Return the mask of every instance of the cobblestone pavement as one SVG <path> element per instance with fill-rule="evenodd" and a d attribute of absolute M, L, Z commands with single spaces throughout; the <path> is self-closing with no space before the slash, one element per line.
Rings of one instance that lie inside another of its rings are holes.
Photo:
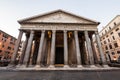
<path fill-rule="evenodd" d="M 88 70 L 83 71 L 76 71 L 78 70 L 74 71 L 69 71 L 71 70 L 67 71 L 16 71 L 4 70 L 0 70 L 0 80 L 120 80 L 120 70 L 105 70 L 99 71 L 101 70 L 97 71 L 99 70 L 93 71 L 89 71 L 91 70 L 87 71 Z"/>

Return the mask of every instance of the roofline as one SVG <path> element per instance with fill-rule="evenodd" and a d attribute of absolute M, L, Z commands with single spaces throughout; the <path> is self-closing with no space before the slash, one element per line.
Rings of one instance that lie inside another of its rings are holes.
<path fill-rule="evenodd" d="M 1 30 L 0 31 L 0 32 L 4 33 L 17 40 L 17 38 Z"/>
<path fill-rule="evenodd" d="M 94 24 L 96 23 L 65 23 L 53 22 L 21 22 L 21 24 L 74 24 L 87 25 L 99 25 L 99 23 Z"/>
<path fill-rule="evenodd" d="M 94 24 L 96 23 L 69 23 L 65 22 L 67 23 L 59 22 L 21 22 L 21 24 L 87 24 L 98 25 L 99 23 Z"/>
<path fill-rule="evenodd" d="M 71 12 L 60 10 L 62 11 L 73 16 L 75 16 L 79 18 L 82 18 L 86 20 L 94 22 L 100 24 L 100 22 L 87 18 L 73 13 Z"/>
<path fill-rule="evenodd" d="M 120 15 L 115 16 L 104 28 L 98 33 L 101 33 L 107 26 L 119 16 L 120 16 Z"/>
<path fill-rule="evenodd" d="M 36 15 L 29 17 L 27 17 L 23 19 L 18 20 L 19 23 L 23 21 L 25 21 L 29 19 L 36 18 L 39 16 L 42 16 L 52 13 L 59 11 L 60 9 L 59 10 L 49 11 L 49 12 Z"/>
<path fill-rule="evenodd" d="M 104 37 L 104 36 L 109 34 L 110 33 L 116 28 L 120 25 L 120 21 L 118 24 L 114 26 L 114 27 L 105 34 L 100 37 Z"/>
<path fill-rule="evenodd" d="M 59 9 L 57 10 L 56 10 L 45 13 L 40 14 L 30 17 L 19 20 L 17 21 L 20 23 L 24 21 L 28 20 L 39 17 L 43 16 L 54 13 L 59 11 L 69 14 L 73 16 L 75 16 L 79 18 L 82 18 L 86 20 L 91 21 L 95 23 L 99 24 L 101 23 L 94 20 L 89 19 L 82 16 L 77 15 L 70 12 Z"/>

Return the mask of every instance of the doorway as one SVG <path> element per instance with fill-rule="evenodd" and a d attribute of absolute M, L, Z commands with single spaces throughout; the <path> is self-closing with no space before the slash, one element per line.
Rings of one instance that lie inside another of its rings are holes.
<path fill-rule="evenodd" d="M 62 47 L 56 47 L 56 49 L 55 54 L 56 52 L 55 57 L 55 65 L 58 65 L 59 66 L 64 64 L 64 48 Z"/>

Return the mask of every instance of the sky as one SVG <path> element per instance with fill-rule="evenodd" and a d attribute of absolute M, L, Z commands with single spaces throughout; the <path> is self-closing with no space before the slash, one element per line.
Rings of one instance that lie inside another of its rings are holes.
<path fill-rule="evenodd" d="M 95 20 L 101 23 L 98 27 L 99 32 L 103 27 L 104 26 L 108 24 L 115 16 L 120 14 L 120 0 L 0 0 L 0 30 L 2 30 L 7 33 L 17 38 L 19 32 L 18 30 L 20 27 L 19 23 L 17 21 L 24 18 L 29 17 L 36 15 L 45 13 L 51 11 L 59 9 L 62 9 L 69 12 L 85 17 L 90 19 Z"/>

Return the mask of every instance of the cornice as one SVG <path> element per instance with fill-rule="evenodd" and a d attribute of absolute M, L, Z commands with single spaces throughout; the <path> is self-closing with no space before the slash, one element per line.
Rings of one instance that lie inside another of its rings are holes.
<path fill-rule="evenodd" d="M 116 28 L 120 25 L 120 22 L 116 25 L 110 30 L 105 34 L 101 36 L 101 38 L 104 37 L 110 33 Z"/>

